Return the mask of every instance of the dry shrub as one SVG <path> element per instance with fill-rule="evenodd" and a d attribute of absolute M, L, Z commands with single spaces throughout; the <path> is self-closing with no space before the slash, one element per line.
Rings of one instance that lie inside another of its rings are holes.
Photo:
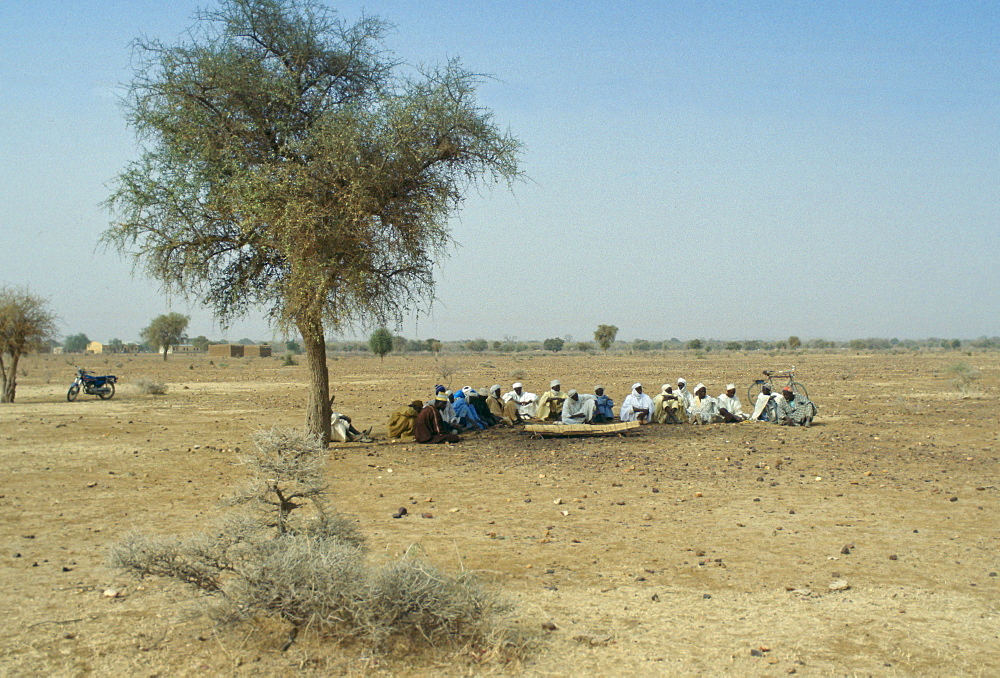
<path fill-rule="evenodd" d="M 334 639 L 357 641 L 370 648 L 388 653 L 395 647 L 460 648 L 473 658 L 510 660 L 527 651 L 527 644 L 513 622 L 511 603 L 466 571 L 454 577 L 408 554 L 401 559 L 381 566 L 368 563 L 364 541 L 353 522 L 329 508 L 322 470 L 327 452 L 318 439 L 295 430 L 277 428 L 254 435 L 255 450 L 239 457 L 254 472 L 251 483 L 237 491 L 228 503 L 238 507 L 213 531 L 184 539 L 156 539 L 132 533 L 111 549 L 110 565 L 141 577 L 153 575 L 175 579 L 201 590 L 215 601 L 210 612 L 223 623 L 239 623 L 261 618 L 277 618 L 292 626 L 291 639 L 304 627 Z"/>
<path fill-rule="evenodd" d="M 139 394 L 144 395 L 163 395 L 167 392 L 167 387 L 165 384 L 156 382 L 150 378 L 140 377 L 133 382 Z"/>
<path fill-rule="evenodd" d="M 521 369 L 517 369 L 510 372 L 508 376 L 512 382 L 523 381 L 527 378 L 527 374 L 525 370 Z"/>
<path fill-rule="evenodd" d="M 968 395 L 971 389 L 973 382 L 979 379 L 981 373 L 979 369 L 964 362 L 959 362 L 948 367 L 946 372 L 952 376 L 952 383 L 955 387 L 963 396 Z"/>
<path fill-rule="evenodd" d="M 914 416 L 924 414 L 926 411 L 926 407 L 920 402 L 911 400 L 902 396 L 898 396 L 895 401 L 895 405 L 898 412 L 905 415 Z"/>

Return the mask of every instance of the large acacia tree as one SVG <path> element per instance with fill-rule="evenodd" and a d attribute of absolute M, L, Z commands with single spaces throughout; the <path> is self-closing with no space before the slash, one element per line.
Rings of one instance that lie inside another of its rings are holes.
<path fill-rule="evenodd" d="M 0 403 L 13 403 L 16 395 L 16 381 L 18 366 L 21 356 L 27 352 L 40 349 L 45 341 L 55 333 L 56 325 L 56 318 L 49 308 L 46 299 L 33 294 L 26 288 L 2 286 L 0 290 Z"/>
<path fill-rule="evenodd" d="M 137 42 L 137 69 L 124 107 L 144 146 L 143 155 L 120 175 L 108 203 L 116 217 L 104 241 L 135 255 L 146 271 L 166 286 L 201 298 L 224 322 L 263 306 L 281 329 L 297 329 L 303 338 L 311 377 L 306 429 L 330 440 L 330 409 L 325 334 L 346 327 L 373 327 L 400 321 L 406 312 L 433 300 L 432 264 L 450 241 L 448 223 L 471 184 L 517 178 L 519 142 L 496 126 L 489 111 L 477 105 L 475 94 L 480 78 L 453 61 L 437 69 L 410 72 L 386 53 L 382 41 L 387 25 L 372 17 L 348 25 L 315 0 L 222 0 L 217 9 L 199 14 L 188 42 L 173 47 L 149 40 Z"/>

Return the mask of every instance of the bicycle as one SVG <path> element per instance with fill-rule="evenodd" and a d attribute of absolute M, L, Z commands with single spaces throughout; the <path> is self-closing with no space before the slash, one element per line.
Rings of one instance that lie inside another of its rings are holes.
<path fill-rule="evenodd" d="M 748 400 L 751 404 L 756 402 L 757 397 L 760 393 L 763 385 L 768 384 L 771 388 L 772 392 L 780 391 L 784 386 L 790 386 L 794 394 L 799 394 L 808 399 L 808 394 L 804 385 L 794 380 L 794 367 L 790 370 L 782 371 L 763 370 L 763 374 L 768 378 L 755 380 L 748 388 Z M 787 379 L 787 383 L 779 383 L 776 388 L 773 379 Z"/>

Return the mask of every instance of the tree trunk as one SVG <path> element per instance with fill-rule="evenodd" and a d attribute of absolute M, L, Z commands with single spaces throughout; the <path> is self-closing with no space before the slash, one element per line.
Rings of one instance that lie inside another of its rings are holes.
<path fill-rule="evenodd" d="M 0 403 L 13 403 L 15 399 L 17 366 L 19 361 L 19 355 L 15 353 L 11 355 L 10 365 L 5 368 L 3 361 L 0 361 Z"/>
<path fill-rule="evenodd" d="M 164 346 L 163 349 L 163 360 L 166 361 L 167 359 L 167 355 L 169 347 L 170 346 Z"/>
<path fill-rule="evenodd" d="M 324 331 L 322 322 L 302 322 L 297 324 L 302 336 L 308 364 L 310 380 L 309 399 L 306 412 L 306 429 L 309 434 L 318 435 L 325 446 L 331 439 L 331 406 L 329 394 L 329 381 Z"/>

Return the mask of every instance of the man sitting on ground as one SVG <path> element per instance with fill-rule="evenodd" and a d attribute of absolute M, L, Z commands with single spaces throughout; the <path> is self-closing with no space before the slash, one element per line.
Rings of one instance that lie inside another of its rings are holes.
<path fill-rule="evenodd" d="M 680 424 L 683 420 L 679 413 L 684 410 L 683 400 L 673 393 L 673 390 L 669 384 L 663 384 L 660 393 L 652 399 L 653 405 L 653 421 L 662 424 Z"/>
<path fill-rule="evenodd" d="M 511 401 L 503 401 L 501 395 L 501 387 L 498 383 L 490 387 L 486 401 L 487 406 L 491 414 L 505 424 L 509 426 L 515 423 L 522 423 L 521 417 L 518 411 L 517 405 Z"/>
<path fill-rule="evenodd" d="M 521 382 L 515 382 L 512 386 L 512 390 L 503 396 L 504 402 L 514 402 L 522 419 L 536 417 L 538 398 L 536 394 L 524 391 Z"/>
<path fill-rule="evenodd" d="M 686 386 L 686 379 L 682 378 L 677 379 L 677 388 L 675 393 L 681 400 L 683 404 L 685 417 L 687 411 L 692 405 L 694 397 Z"/>
<path fill-rule="evenodd" d="M 388 425 L 388 436 L 395 439 L 413 436 L 413 431 L 416 420 L 419 413 L 423 408 L 423 403 L 419 400 L 415 400 L 408 405 L 401 408 L 392 413 Z"/>
<path fill-rule="evenodd" d="M 756 399 L 754 410 L 750 417 L 750 421 L 768 421 L 772 418 L 776 408 L 774 401 L 776 397 L 773 393 L 769 384 L 763 384 L 761 390 Z"/>
<path fill-rule="evenodd" d="M 453 406 L 459 427 L 467 430 L 486 429 L 486 424 L 482 422 L 474 408 L 467 400 L 467 396 L 476 392 L 470 388 L 468 391 L 464 389 L 460 390 L 454 394 Z"/>
<path fill-rule="evenodd" d="M 799 426 L 810 427 L 818 409 L 808 398 L 801 394 L 795 394 L 790 387 L 786 386 L 782 391 L 781 397 L 776 398 L 777 410 L 777 422 L 780 425 Z"/>
<path fill-rule="evenodd" d="M 721 394 L 718 398 L 719 413 L 723 416 L 724 420 L 729 423 L 738 423 L 747 420 L 748 416 L 743 413 L 741 403 L 736 393 L 736 388 L 735 384 L 731 383 L 727 385 L 725 393 Z"/>
<path fill-rule="evenodd" d="M 613 422 L 615 417 L 614 412 L 614 400 L 605 394 L 605 388 L 601 385 L 596 385 L 595 389 L 596 405 L 599 419 L 596 420 L 599 422 Z"/>
<path fill-rule="evenodd" d="M 374 442 L 370 435 L 371 427 L 363 432 L 360 431 L 353 426 L 350 417 L 344 414 L 333 412 L 331 414 L 331 440 L 335 442 Z"/>
<path fill-rule="evenodd" d="M 414 437 L 416 442 L 425 444 L 454 443 L 462 441 L 459 436 L 447 431 L 442 420 L 441 413 L 448 402 L 448 397 L 442 394 L 435 397 L 434 401 L 429 402 L 420 412 L 414 425 Z"/>
<path fill-rule="evenodd" d="M 723 421 L 723 417 L 719 412 L 719 407 L 716 399 L 707 395 L 707 389 L 701 382 L 694 389 L 692 404 L 687 413 L 689 423 L 696 424 L 702 424 L 717 423 Z"/>
<path fill-rule="evenodd" d="M 537 410 L 537 418 L 544 420 L 558 420 L 560 417 L 563 403 L 566 398 L 566 394 L 561 391 L 561 384 L 559 380 L 555 379 L 550 382 L 550 390 L 546 392 L 539 398 Z"/>
<path fill-rule="evenodd" d="M 635 421 L 639 421 L 643 423 L 649 423 L 653 409 L 652 400 L 643 391 L 641 383 L 635 383 L 630 394 L 624 400 L 620 410 L 620 419 L 622 422 Z"/>
<path fill-rule="evenodd" d="M 597 414 L 596 401 L 596 397 L 588 394 L 580 395 L 574 388 L 568 391 L 567 396 L 563 403 L 561 413 L 561 424 L 593 424 Z"/>

